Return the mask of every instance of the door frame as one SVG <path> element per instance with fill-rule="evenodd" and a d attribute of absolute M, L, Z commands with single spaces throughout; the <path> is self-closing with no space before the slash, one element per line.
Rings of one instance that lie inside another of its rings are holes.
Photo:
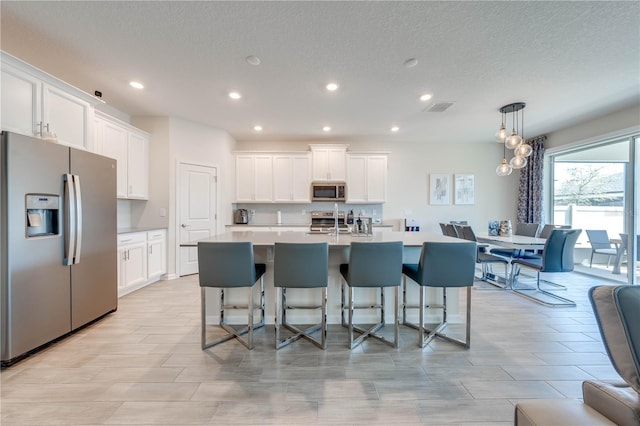
<path fill-rule="evenodd" d="M 174 208 L 175 213 L 173 222 L 173 226 L 175 249 L 174 259 L 176 267 L 176 274 L 178 278 L 181 277 L 180 250 L 180 225 L 181 221 L 180 212 L 180 201 L 179 190 L 181 181 L 180 178 L 180 171 L 181 165 L 187 165 L 201 167 L 212 168 L 216 170 L 216 179 L 215 209 L 214 213 L 215 217 L 215 227 L 214 231 L 217 235 L 219 226 L 219 193 L 220 183 L 219 178 L 221 169 L 219 165 L 210 163 L 200 163 L 192 161 L 176 160 L 175 177 Z"/>

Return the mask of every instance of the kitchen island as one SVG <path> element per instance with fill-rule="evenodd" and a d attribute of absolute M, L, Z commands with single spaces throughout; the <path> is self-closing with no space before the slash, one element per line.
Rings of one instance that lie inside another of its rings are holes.
<path fill-rule="evenodd" d="M 403 262 L 417 264 L 423 242 L 469 242 L 464 240 L 426 232 L 376 232 L 367 236 L 347 234 L 323 234 L 294 231 L 268 231 L 264 232 L 240 231 L 238 232 L 228 232 L 200 240 L 204 242 L 253 242 L 256 262 L 267 264 L 267 271 L 264 277 L 265 285 L 266 320 L 268 324 L 274 324 L 273 248 L 276 243 L 304 243 L 325 242 L 329 243 L 329 278 L 327 308 L 327 321 L 331 324 L 340 324 L 341 289 L 341 279 L 338 265 L 349 262 L 349 247 L 352 242 L 383 242 L 402 241 L 404 246 Z M 456 322 L 460 320 L 458 316 L 459 309 L 457 292 L 453 291 L 447 294 L 449 306 L 448 315 L 449 322 Z M 319 298 L 305 290 L 297 292 L 289 290 L 286 295 L 291 302 L 312 303 Z M 217 295 L 211 294 L 207 299 L 208 324 L 217 324 L 218 317 Z M 392 289 L 385 288 L 385 296 L 388 306 L 385 320 L 389 323 L 393 322 Z M 225 293 L 225 299 L 238 303 L 243 302 L 247 294 L 243 289 Z M 288 315 L 293 322 L 307 320 L 311 323 L 315 322 L 317 318 L 310 318 L 314 313 L 293 312 Z M 379 297 L 379 291 L 374 289 L 357 289 L 362 296 L 357 296 L 365 303 L 367 296 L 373 302 L 375 297 Z M 417 285 L 410 285 L 406 295 L 414 304 L 418 296 Z M 428 289 L 428 301 L 441 301 L 440 289 Z M 375 320 L 375 313 L 358 312 L 363 322 Z M 408 318 L 415 322 L 417 318 L 417 311 L 408 313 Z M 198 241 L 194 241 L 181 246 L 196 248 Z M 230 320 L 246 321 L 246 317 L 234 316 Z M 426 321 L 436 320 L 428 310 Z M 217 289 L 206 289 L 211 292 L 217 292 Z M 439 315 L 440 311 L 432 313 Z"/>

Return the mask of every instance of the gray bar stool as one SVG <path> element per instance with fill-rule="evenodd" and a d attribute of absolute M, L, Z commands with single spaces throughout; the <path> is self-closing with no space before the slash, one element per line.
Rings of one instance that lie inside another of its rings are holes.
<path fill-rule="evenodd" d="M 276 291 L 275 326 L 275 348 L 279 349 L 297 340 L 302 337 L 322 349 L 326 349 L 327 315 L 328 258 L 328 243 L 275 243 L 274 256 L 274 286 Z M 289 288 L 321 288 L 321 305 L 291 305 L 287 303 L 285 291 Z M 321 319 L 320 323 L 303 330 L 287 322 L 286 315 L 288 309 L 321 309 Z M 281 326 L 296 334 L 285 339 L 280 339 Z M 320 340 L 314 339 L 311 334 L 321 330 Z"/>
<path fill-rule="evenodd" d="M 264 308 L 264 287 L 263 276 L 266 270 L 266 265 L 261 263 L 255 263 L 252 242 L 198 242 L 199 281 L 201 289 L 201 345 L 203 350 L 234 338 L 249 349 L 253 349 L 253 330 L 264 326 L 265 313 Z M 220 288 L 220 317 L 219 326 L 229 333 L 213 342 L 206 342 L 206 287 Z M 225 288 L 240 288 L 248 286 L 248 305 L 225 304 L 224 294 Z M 247 326 L 237 329 L 225 322 L 225 310 L 248 310 L 248 316 Z M 260 279 L 260 304 L 254 304 L 254 297 L 253 286 Z M 260 319 L 259 323 L 254 323 L 254 310 L 260 310 Z M 240 336 L 247 334 L 246 340 Z"/>
<path fill-rule="evenodd" d="M 471 302 L 471 289 L 473 285 L 477 248 L 474 242 L 425 242 L 422 247 L 421 256 L 418 264 L 404 264 L 402 270 L 404 275 L 403 306 L 403 324 L 419 331 L 419 346 L 424 347 L 435 337 L 439 337 L 454 343 L 462 345 L 466 348 L 470 348 Z M 447 288 L 467 287 L 466 337 L 465 341 L 454 338 L 441 331 L 447 326 Z M 426 330 L 424 324 L 424 308 L 437 308 L 442 309 L 442 321 L 432 330 Z M 420 286 L 419 305 L 408 305 L 406 301 L 406 276 Z M 435 304 L 425 305 L 425 297 L 426 287 L 442 287 L 443 304 Z M 406 308 L 419 309 L 419 324 L 414 324 L 407 321 Z"/>
<path fill-rule="evenodd" d="M 399 343 L 399 314 L 398 310 L 399 294 L 399 288 L 402 278 L 402 268 L 403 246 L 402 242 L 353 242 L 350 246 L 349 264 L 340 264 L 340 272 L 342 277 L 341 320 L 343 326 L 348 327 L 349 343 L 351 350 L 359 345 L 368 337 L 373 337 L 398 349 Z M 394 330 L 394 340 L 393 343 L 377 333 L 385 324 L 385 312 L 384 287 L 395 287 Z M 380 321 L 367 329 L 353 324 L 354 309 L 380 309 Z M 354 288 L 380 288 L 380 303 L 361 305 L 354 305 Z M 348 298 L 348 306 L 345 300 L 345 285 L 349 285 Z M 346 308 L 349 312 L 347 324 L 344 314 Z M 354 340 L 353 335 L 354 330 L 361 334 Z"/>

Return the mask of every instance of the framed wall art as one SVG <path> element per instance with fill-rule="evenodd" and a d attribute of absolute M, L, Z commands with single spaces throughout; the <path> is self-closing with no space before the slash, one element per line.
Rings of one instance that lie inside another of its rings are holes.
<path fill-rule="evenodd" d="M 470 205 L 475 204 L 475 179 L 473 174 L 454 174 L 454 182 L 455 204 L 460 205 Z"/>
<path fill-rule="evenodd" d="M 430 174 L 430 205 L 446 205 L 450 204 L 450 189 L 451 185 L 450 180 L 450 175 L 446 174 Z"/>

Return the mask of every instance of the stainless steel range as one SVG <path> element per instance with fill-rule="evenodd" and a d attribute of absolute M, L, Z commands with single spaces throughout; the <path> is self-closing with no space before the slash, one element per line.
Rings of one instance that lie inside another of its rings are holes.
<path fill-rule="evenodd" d="M 336 223 L 334 211 L 311 211 L 311 219 L 310 232 L 315 233 L 330 233 L 334 232 Z M 349 228 L 345 220 L 345 213 L 339 210 L 337 218 L 338 229 L 339 233 L 346 233 L 350 232 Z"/>

